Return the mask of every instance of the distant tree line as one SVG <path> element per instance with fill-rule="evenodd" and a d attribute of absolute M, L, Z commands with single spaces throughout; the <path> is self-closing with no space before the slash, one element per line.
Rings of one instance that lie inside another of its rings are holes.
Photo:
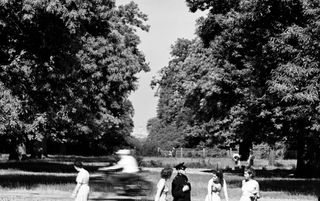
<path fill-rule="evenodd" d="M 132 116 L 134 111 L 131 103 L 128 98 L 129 94 L 137 88 L 137 73 L 149 71 L 149 67 L 142 52 L 137 47 L 140 41 L 136 33 L 137 28 L 148 32 L 149 26 L 145 24 L 147 16 L 140 12 L 136 4 L 132 3 L 117 7 L 113 0 L 68 0 L 64 1 L 56 0 L 0 0 L 0 135 L 1 151 L 9 151 L 14 152 L 19 144 L 23 143 L 30 152 L 49 151 L 56 153 L 65 152 L 76 154 L 105 154 L 111 152 L 117 147 L 128 144 L 133 126 Z"/>
<path fill-rule="evenodd" d="M 320 93 L 320 2 L 313 0 L 223 0 L 214 1 L 208 0 L 185 0 L 192 13 L 198 10 L 208 10 L 208 15 L 197 20 L 197 32 L 198 37 L 192 40 L 178 39 L 172 47 L 170 60 L 167 66 L 163 67 L 160 72 L 160 78 L 153 80 L 152 85 L 157 88 L 159 99 L 157 114 L 156 118 L 149 120 L 148 126 L 149 134 L 147 141 L 158 146 L 208 147 L 216 146 L 225 147 L 233 147 L 240 144 L 240 154 L 246 159 L 253 144 L 266 143 L 273 148 L 278 141 L 293 149 L 297 150 L 297 176 L 312 176 L 319 173 L 320 163 Z"/>

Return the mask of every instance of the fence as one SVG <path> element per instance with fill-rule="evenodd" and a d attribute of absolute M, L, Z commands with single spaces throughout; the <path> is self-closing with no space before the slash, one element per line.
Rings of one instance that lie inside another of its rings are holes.
<path fill-rule="evenodd" d="M 223 157 L 228 156 L 230 155 L 229 150 L 215 149 L 210 149 L 206 148 L 200 149 L 180 148 L 175 148 L 177 149 L 169 150 L 164 150 L 158 149 L 158 153 L 157 154 L 158 156 L 167 157 L 179 157 L 181 158 L 186 157 L 190 157 L 190 158 L 194 157 L 196 158 L 201 157 L 205 158 L 206 157 Z"/>
<path fill-rule="evenodd" d="M 202 158 L 209 157 L 229 157 L 233 155 L 234 153 L 238 153 L 238 150 L 230 150 L 214 148 L 193 149 L 189 148 L 178 148 L 170 150 L 163 150 L 159 148 L 157 154 L 157 156 L 166 157 L 176 157 L 181 158 L 186 157 L 195 158 L 204 157 Z M 263 149 L 262 148 L 258 146 L 254 146 L 253 149 L 253 153 L 256 159 L 270 159 L 270 157 L 274 157 L 274 159 L 296 159 L 296 151 L 292 150 L 271 150 L 269 146 Z"/>

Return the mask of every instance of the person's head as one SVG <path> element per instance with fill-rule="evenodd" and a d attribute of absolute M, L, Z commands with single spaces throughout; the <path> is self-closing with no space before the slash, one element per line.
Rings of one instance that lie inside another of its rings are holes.
<path fill-rule="evenodd" d="M 120 158 L 126 156 L 131 155 L 131 151 L 128 149 L 121 149 L 116 152 L 116 153 Z"/>
<path fill-rule="evenodd" d="M 249 167 L 250 168 L 246 168 L 244 171 L 244 176 L 246 180 L 252 179 L 253 178 L 255 173 L 253 169 Z"/>
<path fill-rule="evenodd" d="M 172 174 L 173 170 L 172 168 L 168 167 L 164 168 L 163 168 L 160 174 L 162 176 L 160 177 L 166 180 L 170 178 Z"/>
<path fill-rule="evenodd" d="M 77 161 L 74 162 L 74 166 L 77 171 L 79 171 L 82 167 L 83 169 L 83 165 L 82 162 L 77 160 Z"/>
<path fill-rule="evenodd" d="M 185 172 L 186 168 L 186 167 L 183 162 L 181 163 L 180 163 L 177 165 L 175 167 L 178 172 L 179 173 L 186 174 L 186 170 Z"/>
<path fill-rule="evenodd" d="M 222 171 L 218 170 L 213 170 L 215 169 L 211 170 L 212 174 L 212 178 L 215 183 L 219 183 L 223 184 L 223 175 Z"/>

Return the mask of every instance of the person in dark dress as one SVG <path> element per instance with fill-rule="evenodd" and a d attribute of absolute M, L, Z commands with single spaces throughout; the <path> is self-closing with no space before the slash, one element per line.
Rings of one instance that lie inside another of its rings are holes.
<path fill-rule="evenodd" d="M 185 171 L 186 167 L 183 162 L 175 166 L 175 167 L 178 172 L 172 182 L 172 191 L 173 201 L 191 201 L 191 185 L 189 182 Z"/>

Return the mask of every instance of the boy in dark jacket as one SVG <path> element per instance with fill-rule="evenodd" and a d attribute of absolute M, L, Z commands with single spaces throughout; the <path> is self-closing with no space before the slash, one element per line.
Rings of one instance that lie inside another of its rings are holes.
<path fill-rule="evenodd" d="M 178 172 L 176 176 L 173 180 L 172 185 L 172 191 L 173 201 L 191 201 L 191 193 L 190 195 L 191 189 L 191 185 L 188 181 L 188 179 L 185 172 L 186 166 L 183 164 L 185 163 L 179 163 L 179 164 L 175 166 L 175 167 Z"/>

